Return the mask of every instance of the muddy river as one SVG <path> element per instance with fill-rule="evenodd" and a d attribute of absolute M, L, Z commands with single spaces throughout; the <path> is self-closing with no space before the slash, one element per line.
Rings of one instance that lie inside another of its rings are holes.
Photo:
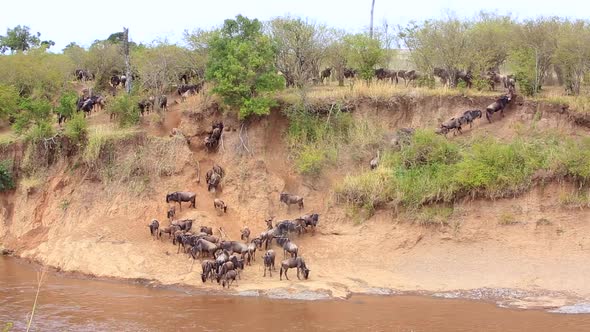
<path fill-rule="evenodd" d="M 486 331 L 590 331 L 590 314 L 560 314 L 537 310 L 517 310 L 500 308 L 491 303 L 451 299 L 443 299 L 414 296 L 354 296 L 348 300 L 296 301 L 240 296 L 207 295 L 190 290 L 174 288 L 164 289 L 114 281 L 91 280 L 49 272 L 42 285 L 31 331 L 221 331 L 236 330 L 253 331 Z M 13 326 L 9 331 L 21 331 L 26 329 L 26 325 L 35 297 L 38 266 L 12 258 L 0 256 L 0 331 L 9 324 Z"/>

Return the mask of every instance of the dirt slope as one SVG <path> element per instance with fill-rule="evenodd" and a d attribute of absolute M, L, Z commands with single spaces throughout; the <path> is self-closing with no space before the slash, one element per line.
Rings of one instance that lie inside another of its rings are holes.
<path fill-rule="evenodd" d="M 235 120 L 225 118 L 224 144 L 217 153 L 208 153 L 202 149 L 203 132 L 212 120 L 223 117 L 213 110 L 198 110 L 201 101 L 196 97 L 185 104 L 174 104 L 163 123 L 159 124 L 146 117 L 141 127 L 150 135 L 167 137 L 172 127 L 194 136 L 190 146 L 183 146 L 170 176 L 153 177 L 141 191 L 133 193 L 125 183 L 103 184 L 82 169 L 75 169 L 66 161 L 61 161 L 52 167 L 42 188 L 29 195 L 21 189 L 13 193 L 0 195 L 0 243 L 16 251 L 20 256 L 37 260 L 65 271 L 77 271 L 98 276 L 150 279 L 165 284 L 184 284 L 218 290 L 218 285 L 202 284 L 198 278 L 199 264 L 194 265 L 167 240 L 155 241 L 150 238 L 147 223 L 154 217 L 167 226 L 165 193 L 178 190 L 189 190 L 197 192 L 197 209 L 188 209 L 187 205 L 177 217 L 196 219 L 195 225 L 221 227 L 232 240 L 238 239 L 240 229 L 247 225 L 256 235 L 265 229 L 264 218 L 275 215 L 278 220 L 297 217 L 304 212 L 317 212 L 321 214 L 319 231 L 314 235 L 308 234 L 294 240 L 312 272 L 310 281 L 297 281 L 293 270 L 290 281 L 279 281 L 277 276 L 263 278 L 260 258 L 245 271 L 237 289 L 241 291 L 286 288 L 287 292 L 298 293 L 305 289 L 324 291 L 336 296 L 345 296 L 353 292 L 382 292 L 386 289 L 433 292 L 490 288 L 511 288 L 525 290 L 538 297 L 527 299 L 534 304 L 558 303 L 577 297 L 590 298 L 590 284 L 584 280 L 590 271 L 590 212 L 586 210 L 565 210 L 559 203 L 559 195 L 572 189 L 566 184 L 552 184 L 516 198 L 493 201 L 467 201 L 456 205 L 451 226 L 423 227 L 412 223 L 405 217 L 384 209 L 360 225 L 347 214 L 346 207 L 334 203 L 331 188 L 347 174 L 357 172 L 364 164 L 340 165 L 317 180 L 303 178 L 294 172 L 282 138 L 289 123 L 279 111 L 251 124 L 243 132 Z M 442 119 L 490 101 L 486 99 L 424 97 L 402 100 L 397 104 L 384 106 L 360 104 L 354 116 L 378 119 L 390 130 L 404 126 L 433 127 Z M 537 110 L 542 113 L 539 125 L 573 135 L 588 135 L 587 130 L 574 125 L 558 112 L 526 103 L 511 107 L 503 120 L 497 115 L 492 124 L 480 121 L 459 140 L 476 134 L 488 134 L 510 140 L 520 124 L 530 124 Z M 197 164 L 202 176 L 216 162 L 228 171 L 221 190 L 215 193 L 207 192 L 204 179 L 197 183 Z M 306 205 L 304 211 L 279 205 L 278 196 L 284 190 L 304 196 Z M 229 206 L 227 215 L 217 215 L 212 203 L 214 197 L 221 197 Z M 501 225 L 500 220 L 509 213 L 517 223 L 513 225 Z M 91 123 L 103 123 L 105 114 L 92 115 Z M 132 153 L 133 147 L 123 145 L 120 150 Z M 547 225 L 536 224 L 542 218 L 548 220 Z M 283 252 L 275 247 L 280 260 Z M 552 295 L 549 302 L 543 295 Z"/>

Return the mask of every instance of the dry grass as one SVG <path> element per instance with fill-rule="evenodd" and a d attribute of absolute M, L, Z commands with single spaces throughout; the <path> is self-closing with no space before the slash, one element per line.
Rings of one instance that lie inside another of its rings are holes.
<path fill-rule="evenodd" d="M 133 137 L 139 133 L 138 129 L 134 128 L 126 128 L 122 129 L 118 128 L 113 125 L 103 125 L 92 127 L 89 131 L 89 135 L 88 142 L 82 156 L 83 160 L 87 165 L 92 166 L 96 164 L 99 158 L 101 153 L 106 145 L 113 142 L 120 141 Z"/>
<path fill-rule="evenodd" d="M 24 178 L 20 181 L 20 185 L 19 185 L 25 193 L 27 193 L 42 186 L 44 182 L 44 178 L 37 174 L 35 174 Z"/>
<path fill-rule="evenodd" d="M 590 96 L 548 96 L 544 97 L 540 97 L 536 99 L 539 101 L 546 102 L 551 104 L 560 105 L 568 105 L 570 110 L 579 113 L 590 113 Z"/>
<path fill-rule="evenodd" d="M 11 132 L 8 132 L 0 134 L 0 148 L 2 148 L 12 144 L 18 140 L 18 136 Z"/>
<path fill-rule="evenodd" d="M 414 97 L 435 96 L 441 97 L 446 96 L 497 96 L 499 91 L 479 91 L 475 89 L 451 89 L 442 87 L 438 87 L 433 89 L 420 87 L 406 87 L 402 84 L 394 85 L 380 82 L 369 85 L 358 80 L 354 85 L 348 84 L 344 87 L 340 87 L 336 85 L 320 85 L 307 88 L 304 96 L 312 103 L 328 100 L 349 101 L 363 99 L 368 99 L 376 102 L 389 100 L 393 97 L 400 96 L 410 96 Z M 279 94 L 279 98 L 288 104 L 296 104 L 301 98 L 301 92 L 296 89 L 287 89 Z"/>

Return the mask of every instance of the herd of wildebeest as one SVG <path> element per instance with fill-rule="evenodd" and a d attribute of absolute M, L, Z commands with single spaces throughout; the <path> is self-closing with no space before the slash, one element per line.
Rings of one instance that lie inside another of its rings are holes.
<path fill-rule="evenodd" d="M 219 237 L 214 235 L 214 228 L 207 226 L 200 226 L 193 230 L 194 219 L 176 219 L 176 202 L 180 211 L 184 202 L 189 202 L 189 208 L 196 208 L 196 192 L 179 191 L 166 194 L 166 201 L 169 205 L 166 216 L 168 220 L 168 226 L 162 227 L 156 218 L 149 223 L 150 234 L 156 239 L 162 239 L 166 235 L 173 245 L 178 246 L 177 254 L 184 253 L 194 260 L 202 259 L 201 263 L 202 269 L 201 278 L 203 282 L 215 280 L 224 287 L 228 287 L 240 277 L 240 272 L 256 260 L 256 250 L 266 250 L 263 256 L 264 277 L 268 270 L 270 277 L 275 269 L 275 251 L 271 248 L 273 241 L 283 249 L 285 259 L 280 264 L 280 280 L 284 274 L 288 280 L 287 269 L 296 268 L 298 278 L 308 279 L 310 271 L 307 267 L 304 259 L 299 254 L 299 248 L 292 240 L 293 234 L 301 235 L 310 230 L 314 233 L 319 221 L 319 214 L 315 213 L 307 214 L 293 220 L 282 220 L 273 225 L 274 217 L 270 217 L 265 220 L 267 230 L 251 240 L 251 230 L 245 226 L 241 231 L 241 241 L 230 240 L 223 230 L 219 227 Z M 225 175 L 225 171 L 220 165 L 214 164 L 212 168 L 206 172 L 206 179 L 208 192 L 217 192 Z M 217 148 L 223 132 L 223 123 L 215 122 L 204 142 L 205 147 L 209 150 Z M 290 209 L 291 205 L 296 205 L 300 210 L 304 208 L 304 197 L 281 192 L 278 200 Z M 227 213 L 228 206 L 221 198 L 213 198 L 214 209 L 220 214 Z"/>
<path fill-rule="evenodd" d="M 176 212 L 176 202 L 182 209 L 182 202 L 190 202 L 189 207 L 196 208 L 196 194 L 192 192 L 177 191 L 166 195 L 166 203 L 172 203 L 167 212 L 168 226 L 162 227 L 156 218 L 149 223 L 150 234 L 156 239 L 162 239 L 166 235 L 177 248 L 177 254 L 184 253 L 194 260 L 201 259 L 202 272 L 201 281 L 214 280 L 228 287 L 240 277 L 240 272 L 255 261 L 257 250 L 266 250 L 262 258 L 265 278 L 268 270 L 270 277 L 275 269 L 275 251 L 271 249 L 273 241 L 283 250 L 284 258 L 280 265 L 280 280 L 284 274 L 288 280 L 287 269 L 296 268 L 298 278 L 308 279 L 310 271 L 307 267 L 304 259 L 300 256 L 298 247 L 292 240 L 294 234 L 301 235 L 311 229 L 314 233 L 319 220 L 319 214 L 315 213 L 306 214 L 293 220 L 283 220 L 273 225 L 274 216 L 264 220 L 268 229 L 250 240 L 251 233 L 248 226 L 241 230 L 241 241 L 230 240 L 220 227 L 218 236 L 213 236 L 213 228 L 208 226 L 200 226 L 193 231 L 193 219 L 175 220 Z M 492 91 L 497 84 L 502 84 L 509 92 L 501 96 L 493 103 L 486 107 L 485 114 L 490 123 L 494 113 L 499 112 L 503 115 L 503 110 L 515 97 L 515 82 L 513 77 L 504 76 L 491 72 L 488 75 Z M 470 128 L 475 120 L 482 117 L 483 112 L 477 109 L 467 111 L 440 124 L 437 133 L 445 136 L 451 131 L 461 133 L 462 126 L 469 124 Z M 414 70 L 402 70 L 398 71 L 381 68 L 375 71 L 375 77 L 379 80 L 398 84 L 401 78 L 406 86 L 420 78 L 421 74 Z M 104 108 L 106 99 L 99 95 L 88 94 L 86 90 L 77 102 L 77 110 L 87 113 Z M 434 76 L 439 77 L 443 85 L 455 85 L 460 79 L 470 88 L 472 77 L 470 73 L 456 72 L 451 76 L 445 69 L 434 68 Z M 204 140 L 204 145 L 208 152 L 217 149 L 223 133 L 224 126 L 222 122 L 212 123 L 212 129 Z M 139 114 L 149 113 L 156 105 L 167 111 L 168 100 L 165 94 L 156 99 L 153 95 L 138 102 Z M 189 95 L 198 94 L 203 88 L 203 82 L 196 84 L 188 84 L 190 77 L 182 77 L 181 83 L 176 90 L 182 103 Z M 216 164 L 206 174 L 208 192 L 215 192 L 220 185 L 225 173 L 222 167 Z M 304 208 L 303 197 L 282 192 L 278 199 L 289 207 L 296 204 L 300 210 Z M 402 128 L 397 132 L 396 144 L 402 144 L 410 138 L 415 131 L 410 128 Z M 222 199 L 216 198 L 212 202 L 215 209 L 222 214 L 227 212 L 228 206 Z M 114 75 L 110 82 L 113 88 L 125 83 L 126 79 L 125 75 Z M 80 70 L 75 73 L 79 80 L 93 79 L 87 71 Z M 321 82 L 332 76 L 332 68 L 327 68 L 320 73 Z M 343 71 L 345 78 L 354 78 L 357 73 L 355 69 L 347 68 Z M 376 168 L 379 163 L 379 152 L 370 162 L 370 169 Z M 280 73 L 285 77 L 287 86 L 295 86 L 288 74 Z M 172 134 L 181 134 L 175 127 Z M 60 124 L 65 120 L 59 117 Z"/>

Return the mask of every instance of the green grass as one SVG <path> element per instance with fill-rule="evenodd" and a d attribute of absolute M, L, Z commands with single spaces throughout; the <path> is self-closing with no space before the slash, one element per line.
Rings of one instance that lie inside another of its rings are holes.
<path fill-rule="evenodd" d="M 285 111 L 289 119 L 289 126 L 286 139 L 297 170 L 301 174 L 313 176 L 319 176 L 326 165 L 334 165 L 348 158 L 357 161 L 372 155 L 383 142 L 383 131 L 380 126 L 365 118 L 355 119 L 351 113 L 341 111 L 339 105 L 334 105 L 327 115 L 320 115 L 296 106 L 292 107 Z"/>
<path fill-rule="evenodd" d="M 398 206 L 415 209 L 430 203 L 451 203 L 464 196 L 492 198 L 506 197 L 522 193 L 534 184 L 534 174 L 538 171 L 543 171 L 553 177 L 569 178 L 585 186 L 590 179 L 590 139 L 575 141 L 548 135 L 536 135 L 518 138 L 508 144 L 492 138 L 477 138 L 469 142 L 450 141 L 429 131 L 418 130 L 410 143 L 396 152 L 388 152 L 383 156 L 381 166 L 375 171 L 367 171 L 357 175 L 348 175 L 336 189 L 337 199 L 359 206 L 377 206 L 392 202 Z"/>

